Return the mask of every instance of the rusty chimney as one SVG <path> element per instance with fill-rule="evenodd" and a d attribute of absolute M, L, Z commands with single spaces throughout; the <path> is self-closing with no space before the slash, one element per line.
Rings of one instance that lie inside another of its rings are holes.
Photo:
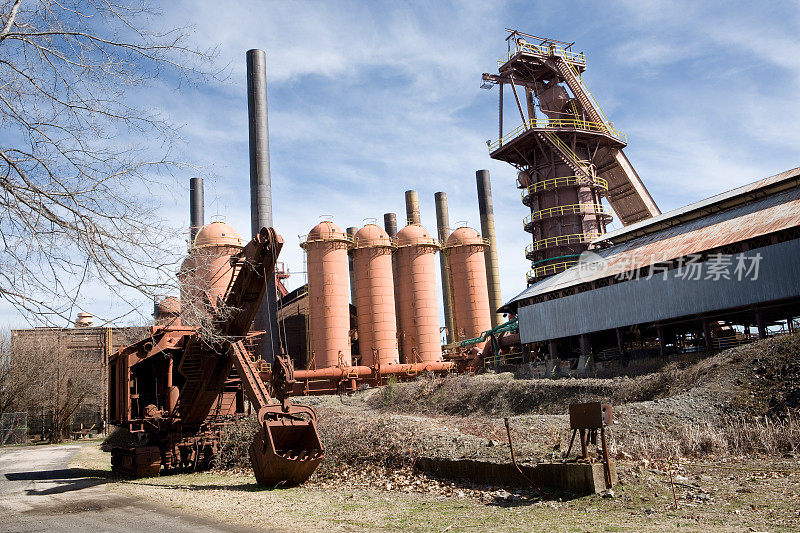
<path fill-rule="evenodd" d="M 421 216 L 418 191 L 413 190 L 409 190 L 405 192 L 407 220 L 407 224 L 421 225 Z"/>
<path fill-rule="evenodd" d="M 451 277 L 447 254 L 441 253 L 439 258 L 440 262 L 445 323 L 447 334 L 446 338 L 448 344 L 452 343 L 456 338 L 455 325 L 455 319 L 453 311 L 452 278 Z M 450 234 L 447 196 L 445 192 L 436 192 L 434 196 L 437 221 L 438 239 L 443 246 L 446 242 Z"/>
<path fill-rule="evenodd" d="M 247 68 L 247 81 L 250 169 L 251 207 L 251 232 L 253 236 L 257 235 L 263 227 L 273 227 L 272 213 L 267 98 L 266 69 L 266 55 L 263 50 L 253 49 L 246 52 Z M 271 363 L 275 353 L 280 351 L 279 337 L 277 325 L 277 300 L 276 283 L 274 272 L 268 281 L 261 305 L 254 321 L 253 329 L 265 332 L 257 348 L 257 352 L 266 362 Z"/>
<path fill-rule="evenodd" d="M 204 225 L 204 190 L 202 178 L 190 178 L 190 241 L 189 246 L 192 247 L 197 234 Z"/>
<path fill-rule="evenodd" d="M 485 170 L 477 170 L 476 174 L 478 201 L 480 215 L 482 236 L 488 241 L 488 247 L 485 254 L 485 259 L 492 327 L 497 327 L 502 321 L 502 315 L 496 312 L 502 305 L 502 301 L 499 276 L 499 268 L 492 198 L 489 171 Z"/>
<path fill-rule="evenodd" d="M 390 238 L 394 238 L 397 233 L 397 219 L 395 213 L 384 213 L 384 227 L 386 231 Z"/>

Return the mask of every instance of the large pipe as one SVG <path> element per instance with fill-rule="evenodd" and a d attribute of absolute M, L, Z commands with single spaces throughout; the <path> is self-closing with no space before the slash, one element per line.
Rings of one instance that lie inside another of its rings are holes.
<path fill-rule="evenodd" d="M 354 259 L 352 255 L 349 255 L 348 259 L 349 277 L 350 288 L 351 302 L 352 305 L 356 305 L 355 275 L 354 268 Z M 357 232 L 359 228 L 353 227 L 346 228 L 346 233 L 351 242 L 354 241 L 356 232 Z"/>
<path fill-rule="evenodd" d="M 409 190 L 405 192 L 407 220 L 407 224 L 412 224 L 421 225 L 421 216 L 418 191 L 413 190 Z"/>
<path fill-rule="evenodd" d="M 266 68 L 266 55 L 263 50 L 253 49 L 246 52 L 247 68 L 247 85 L 248 107 L 251 205 L 251 232 L 253 236 L 258 235 L 262 227 L 273 227 L 269 149 Z M 273 273 L 268 281 L 266 290 L 260 307 L 254 321 L 254 330 L 265 331 L 257 349 L 258 354 L 268 363 L 272 362 L 275 354 L 281 350 L 277 322 L 276 281 Z"/>
<path fill-rule="evenodd" d="M 190 178 L 190 248 L 193 246 L 196 235 L 204 225 L 204 190 L 202 178 Z"/>
<path fill-rule="evenodd" d="M 448 345 L 456 340 L 456 332 L 455 319 L 453 311 L 452 283 L 447 254 L 440 253 L 440 263 L 442 286 L 445 322 L 447 332 L 446 337 Z M 447 196 L 445 192 L 436 192 L 434 196 L 437 221 L 438 239 L 443 246 L 450 235 L 449 218 L 449 213 L 447 201 Z"/>
<path fill-rule="evenodd" d="M 397 219 L 395 213 L 384 213 L 384 227 L 386 231 L 390 238 L 394 238 L 396 235 L 398 230 L 397 225 Z"/>
<path fill-rule="evenodd" d="M 489 245 L 485 255 L 486 270 L 492 326 L 497 327 L 502 321 L 502 315 L 496 312 L 502 305 L 502 299 L 500 285 L 497 246 L 489 170 L 477 170 L 476 175 L 478 200 L 481 223 L 481 230 L 483 238 L 487 239 Z"/>

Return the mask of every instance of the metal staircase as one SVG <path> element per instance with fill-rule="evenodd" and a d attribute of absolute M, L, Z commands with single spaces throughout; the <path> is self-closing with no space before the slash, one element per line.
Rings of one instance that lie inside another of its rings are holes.
<path fill-rule="evenodd" d="M 572 170 L 576 175 L 585 179 L 587 183 L 593 182 L 595 175 L 593 165 L 588 161 L 580 159 L 575 152 L 571 149 L 554 133 L 550 131 L 537 131 L 536 134 L 543 142 L 547 143 Z"/>

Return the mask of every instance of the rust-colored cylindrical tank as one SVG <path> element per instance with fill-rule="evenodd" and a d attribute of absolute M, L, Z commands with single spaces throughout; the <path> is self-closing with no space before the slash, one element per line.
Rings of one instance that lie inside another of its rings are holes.
<path fill-rule="evenodd" d="M 435 272 L 435 254 L 438 249 L 437 243 L 421 225 L 411 224 L 402 229 L 395 238 L 396 252 L 396 263 L 395 282 L 397 286 L 398 307 L 400 314 L 400 328 L 399 335 L 401 339 L 403 361 L 407 363 L 440 361 L 442 357 L 439 316 Z"/>
<path fill-rule="evenodd" d="M 179 327 L 181 323 L 180 317 L 181 313 L 181 303 L 178 297 L 169 296 L 157 302 L 154 307 L 154 321 L 155 325 L 167 325 Z"/>
<path fill-rule="evenodd" d="M 309 312 L 309 332 L 314 360 L 313 364 L 318 368 L 352 364 L 351 350 L 349 342 L 350 320 L 349 305 L 350 295 L 349 290 L 348 247 L 350 241 L 342 230 L 331 221 L 323 221 L 310 231 L 305 241 L 301 245 L 307 253 Z"/>
<path fill-rule="evenodd" d="M 491 319 L 484 252 L 485 254 L 486 243 L 475 230 L 467 227 L 462 227 L 455 230 L 447 239 L 444 252 L 447 254 L 453 291 L 456 329 L 456 340 L 477 337 L 482 332 L 492 328 Z"/>
<path fill-rule="evenodd" d="M 356 233 L 351 248 L 355 286 L 355 299 L 359 344 L 361 355 L 361 365 L 366 366 L 395 364 L 399 363 L 392 264 L 392 243 L 387 233 L 377 225 L 367 224 Z"/>
<path fill-rule="evenodd" d="M 225 222 L 215 221 L 203 227 L 198 233 L 190 247 L 189 254 L 182 264 L 179 274 L 181 290 L 181 304 L 183 320 L 187 325 L 196 325 L 199 316 L 204 312 L 205 293 L 212 303 L 225 295 L 234 273 L 229 258 L 243 248 L 242 240 L 234 229 Z"/>

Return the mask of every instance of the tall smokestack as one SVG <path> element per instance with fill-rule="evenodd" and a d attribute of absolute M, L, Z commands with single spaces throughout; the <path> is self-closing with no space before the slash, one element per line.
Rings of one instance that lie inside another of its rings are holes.
<path fill-rule="evenodd" d="M 447 330 L 447 343 L 449 344 L 455 341 L 455 320 L 453 309 L 452 288 L 447 255 L 442 252 L 439 257 L 440 261 L 445 322 Z M 434 196 L 437 221 L 438 237 L 443 246 L 450 234 L 449 219 L 449 214 L 447 200 L 447 196 L 445 192 L 436 192 Z"/>
<path fill-rule="evenodd" d="M 485 258 L 489 296 L 489 300 L 491 311 L 492 326 L 496 327 L 502 322 L 502 315 L 496 312 L 502 305 L 502 300 L 500 286 L 497 248 L 489 170 L 477 170 L 476 174 L 479 210 L 480 214 L 482 236 L 487 239 L 489 244 Z"/>
<path fill-rule="evenodd" d="M 397 263 L 396 253 L 392 253 L 393 288 L 394 288 L 395 303 L 396 321 L 397 331 L 400 332 L 400 312 L 398 296 Z M 395 213 L 384 213 L 384 225 L 387 233 L 392 241 L 396 236 L 398 231 L 397 224 L 397 217 Z M 399 353 L 402 353 L 402 339 L 398 334 L 398 347 Z"/>
<path fill-rule="evenodd" d="M 203 178 L 190 178 L 190 248 L 193 244 L 196 236 L 199 231 L 204 225 L 204 189 Z"/>
<path fill-rule="evenodd" d="M 397 225 L 397 219 L 395 213 L 384 213 L 384 223 L 385 229 L 390 238 L 394 238 L 396 235 L 398 230 Z"/>
<path fill-rule="evenodd" d="M 273 226 L 269 148 L 266 71 L 266 56 L 263 50 L 253 49 L 246 52 L 247 68 L 247 85 L 248 105 L 251 204 L 251 232 L 254 237 L 262 228 Z M 268 281 L 263 300 L 254 321 L 255 330 L 266 331 L 258 346 L 258 354 L 269 363 L 273 361 L 275 353 L 280 351 L 277 323 L 276 281 L 273 273 Z"/>
<path fill-rule="evenodd" d="M 354 305 L 356 304 L 355 282 L 354 259 L 352 255 L 348 255 L 349 269 L 350 290 L 351 298 L 351 304 Z M 348 237 L 353 241 L 358 228 L 354 227 L 349 227 L 345 229 Z"/>
<path fill-rule="evenodd" d="M 421 225 L 421 216 L 418 192 L 414 190 L 405 191 L 406 210 L 407 216 L 407 224 L 414 224 Z"/>

